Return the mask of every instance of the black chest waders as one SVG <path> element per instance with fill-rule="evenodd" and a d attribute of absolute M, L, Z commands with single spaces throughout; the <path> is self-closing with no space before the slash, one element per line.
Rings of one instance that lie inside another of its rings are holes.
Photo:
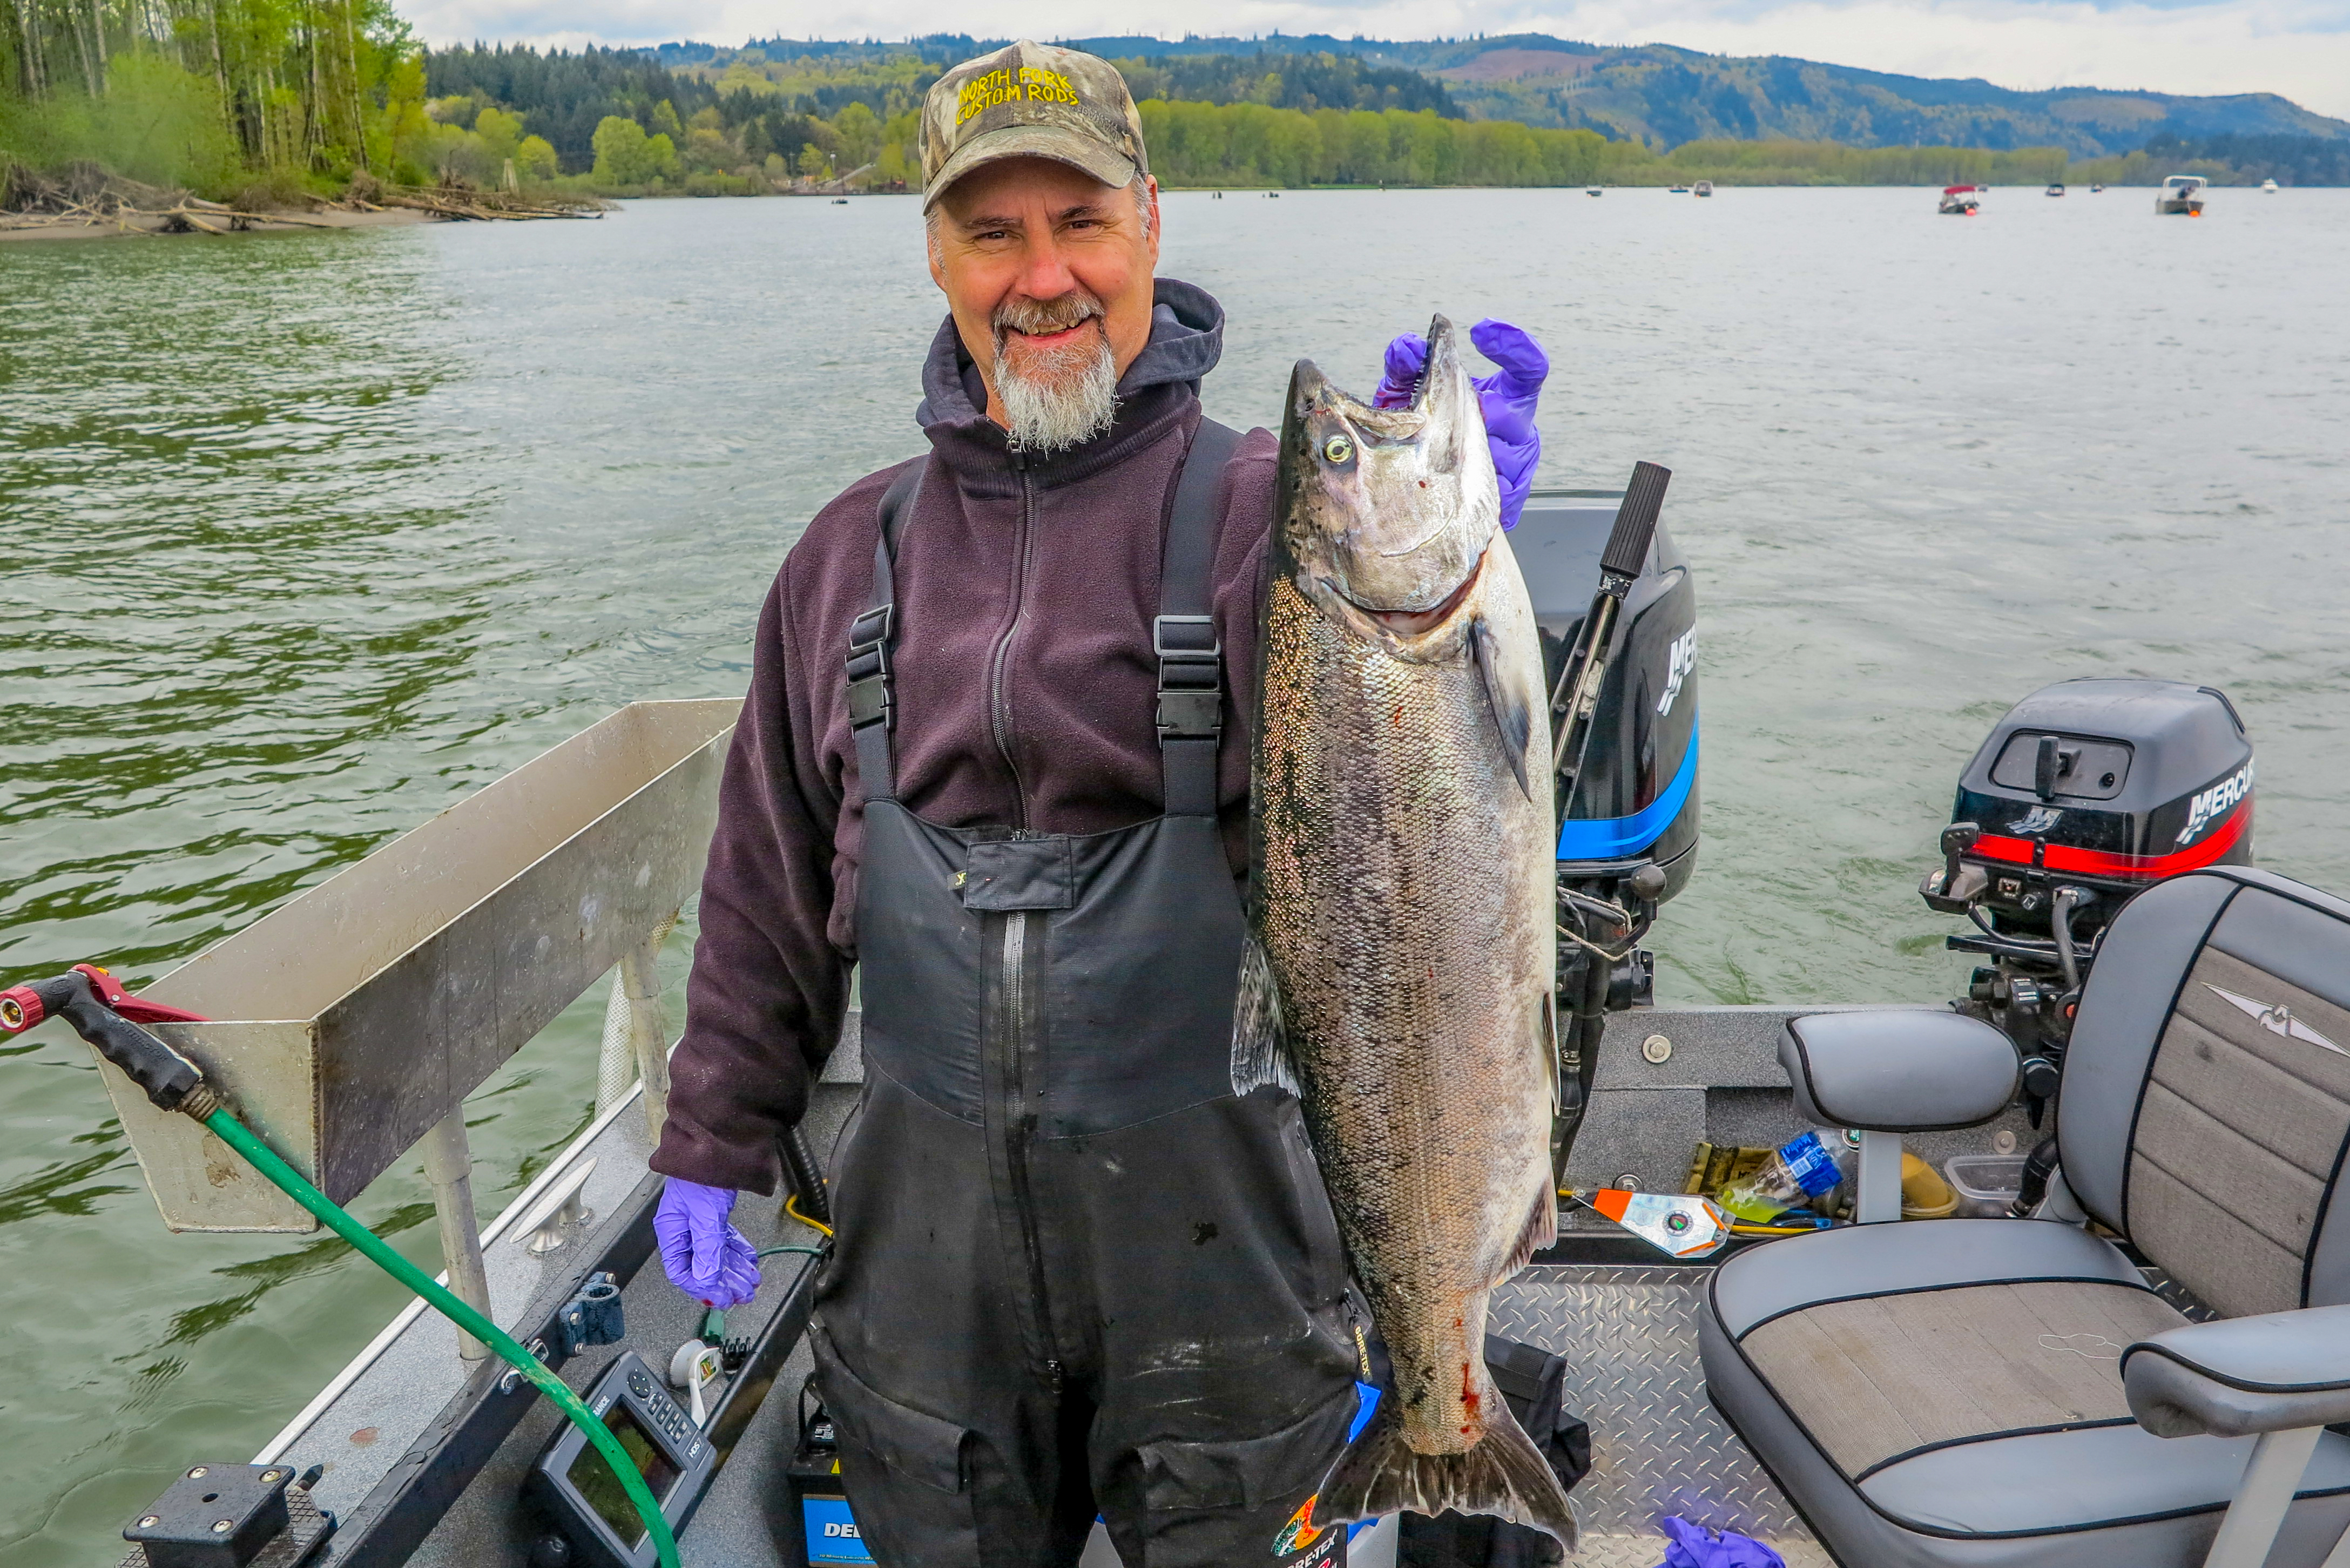
<path fill-rule="evenodd" d="M 889 649 L 900 630 L 891 576 L 896 520 L 910 514 L 916 467 L 885 498 L 872 607 L 855 623 L 847 673 L 866 814 L 858 926 L 866 1088 L 832 1166 L 837 1251 L 820 1286 L 813 1344 L 840 1442 L 842 1480 L 866 1543 L 887 1568 L 1019 1568 L 1075 1563 L 1097 1511 L 1129 1568 L 1333 1563 L 1343 1559 L 1336 1532 L 1300 1542 L 1292 1523 L 1337 1456 L 1357 1407 L 1342 1245 L 1292 1096 L 1231 1093 L 1230 1035 L 1244 919 L 1216 821 L 1222 669 L 1210 602 L 1217 481 L 1238 435 L 1204 421 L 1178 479 L 1164 547 L 1157 649 L 1165 815 L 1132 826 L 1081 836 L 941 827 L 895 799 Z"/>

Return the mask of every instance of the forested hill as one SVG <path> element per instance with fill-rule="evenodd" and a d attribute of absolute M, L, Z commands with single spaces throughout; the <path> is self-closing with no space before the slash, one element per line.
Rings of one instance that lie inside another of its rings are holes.
<path fill-rule="evenodd" d="M 1397 41 L 1275 35 L 1264 38 L 1105 36 L 1065 41 L 1109 58 L 1143 61 L 1173 73 L 1191 69 L 1230 83 L 1318 56 L 1361 62 L 1387 82 L 1406 72 L 1440 85 L 1456 113 L 1549 127 L 1586 127 L 1659 147 L 1708 139 L 1828 140 L 1859 148 L 1950 145 L 1998 149 L 2060 146 L 2077 157 L 2122 153 L 2161 135 L 2196 141 L 2214 136 L 2350 138 L 2350 123 L 2316 114 L 2272 93 L 2208 97 L 2092 88 L 2025 93 L 1981 80 L 1908 77 L 1781 57 L 1721 57 L 1665 46 L 1607 47 L 1531 34 L 1462 40 Z M 754 41 L 771 57 L 856 57 L 885 49 L 913 53 L 940 67 L 1002 42 L 941 34 L 889 47 L 775 39 Z M 662 48 L 664 63 L 719 57 L 727 52 L 691 44 Z M 1311 107 L 1292 97 L 1279 107 Z"/>

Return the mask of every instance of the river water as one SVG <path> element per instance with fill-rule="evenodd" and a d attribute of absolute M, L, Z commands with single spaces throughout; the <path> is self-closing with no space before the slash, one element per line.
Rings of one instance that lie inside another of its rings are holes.
<path fill-rule="evenodd" d="M 1706 785 L 1700 873 L 1657 930 L 1660 996 L 1682 1001 L 1924 1000 L 1951 994 L 1966 971 L 1914 892 L 1963 762 L 2005 705 L 2046 680 L 2086 673 L 2179 677 L 2229 691 L 2259 746 L 2262 862 L 2336 889 L 2350 888 L 2350 376 L 2339 334 L 2350 191 L 2217 192 L 2203 221 L 2156 221 L 2146 191 L 1996 192 L 1980 219 L 1938 219 L 1930 191 L 1727 191 L 1710 201 L 1646 191 L 1172 195 L 1162 270 L 1210 287 L 1232 315 L 1210 411 L 1235 425 L 1275 421 L 1290 362 L 1305 354 L 1367 390 L 1384 339 L 1434 311 L 1516 319 L 1553 348 L 1544 483 L 1617 486 L 1641 457 L 1675 469 L 1669 516 L 1700 578 Z M 805 518 L 851 478 L 916 451 L 917 363 L 939 317 L 911 201 L 639 202 L 604 221 L 0 247 L 0 978 L 29 978 L 88 958 L 143 981 L 629 699 L 738 695 L 758 599 Z M 97 1568 L 120 1560 L 120 1527 L 184 1462 L 249 1455 L 397 1308 L 402 1294 L 335 1241 L 165 1234 L 80 1045 L 51 1026 L 0 1049 L 0 1557 L 16 1568 Z M 472 1105 L 477 1199 L 492 1214 L 581 1126 L 593 1093 L 593 1001 L 515 1058 Z M 355 1206 L 415 1259 L 438 1267 L 424 1187 L 411 1160 Z"/>

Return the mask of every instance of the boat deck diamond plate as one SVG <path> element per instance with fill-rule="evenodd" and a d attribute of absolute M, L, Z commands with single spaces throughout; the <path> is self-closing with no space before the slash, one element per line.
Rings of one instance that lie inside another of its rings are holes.
<path fill-rule="evenodd" d="M 1574 1568 L 1658 1568 L 1666 1544 L 1657 1521 L 1667 1514 L 1750 1536 L 1774 1547 L 1792 1568 L 1834 1568 L 1834 1561 L 1708 1397 L 1699 1355 L 1700 1294 L 1711 1271 L 1686 1266 L 1537 1265 L 1494 1292 L 1489 1331 L 1557 1353 L 1568 1360 L 1565 1404 L 1591 1428 L 1594 1468 L 1573 1494 L 1583 1538 Z"/>

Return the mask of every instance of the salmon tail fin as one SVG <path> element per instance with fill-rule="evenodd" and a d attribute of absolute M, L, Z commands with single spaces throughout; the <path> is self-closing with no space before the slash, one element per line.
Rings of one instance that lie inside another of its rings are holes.
<path fill-rule="evenodd" d="M 1570 1551 L 1575 1544 L 1576 1529 L 1566 1495 L 1547 1461 L 1503 1406 L 1479 1442 L 1464 1453 L 1420 1455 L 1407 1445 L 1400 1419 L 1384 1400 L 1368 1428 L 1349 1447 L 1320 1490 L 1310 1522 L 1325 1529 L 1406 1511 L 1433 1516 L 1448 1511 L 1490 1515 L 1544 1531 Z"/>

